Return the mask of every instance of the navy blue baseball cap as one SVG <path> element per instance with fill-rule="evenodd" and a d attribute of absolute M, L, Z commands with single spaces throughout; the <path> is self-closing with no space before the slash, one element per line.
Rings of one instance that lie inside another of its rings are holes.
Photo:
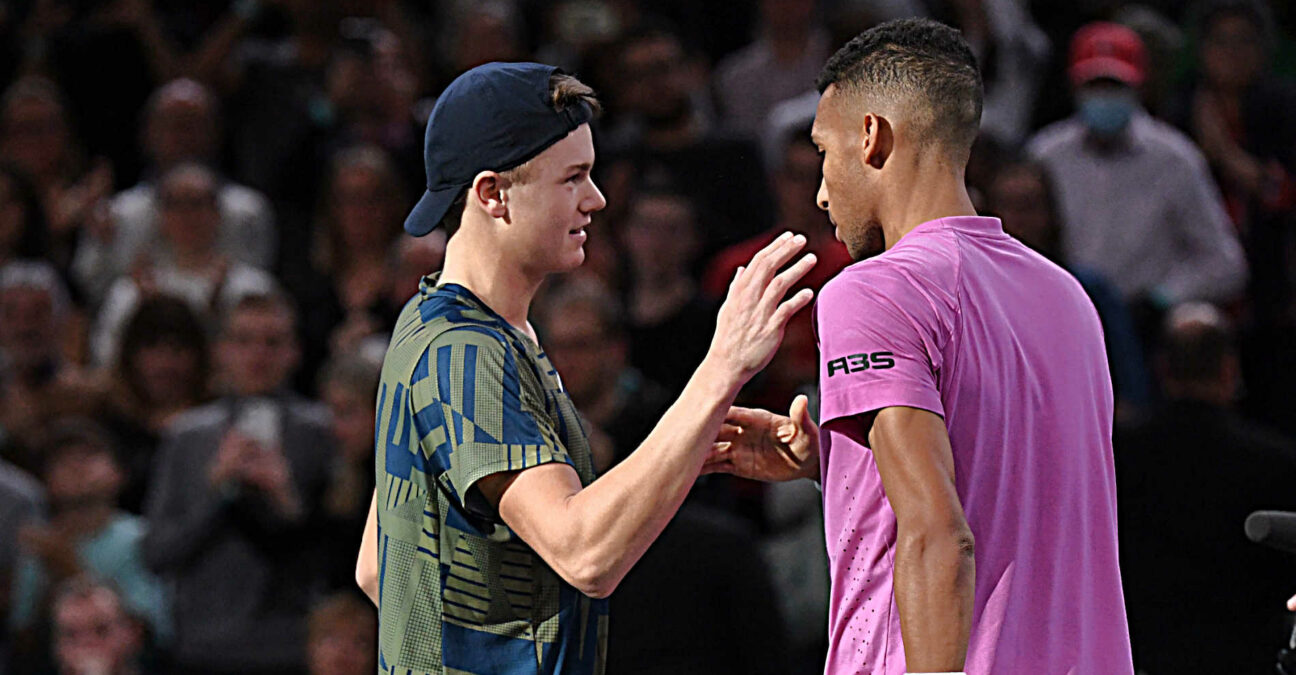
<path fill-rule="evenodd" d="M 439 225 L 453 202 L 482 170 L 506 171 L 525 163 L 593 118 L 593 111 L 585 101 L 556 111 L 550 93 L 550 78 L 561 69 L 536 63 L 496 63 L 476 67 L 457 77 L 438 98 L 427 123 L 424 152 L 427 190 L 406 219 L 404 229 L 413 236 L 423 236 Z"/>

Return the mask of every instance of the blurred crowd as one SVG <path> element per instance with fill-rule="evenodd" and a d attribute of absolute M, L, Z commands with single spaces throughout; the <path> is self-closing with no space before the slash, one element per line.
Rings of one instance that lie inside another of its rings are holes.
<path fill-rule="evenodd" d="M 812 82 L 828 55 L 858 32 L 888 18 L 927 15 L 961 28 L 979 58 L 986 86 L 983 129 L 966 176 L 978 208 L 1078 278 L 1102 316 L 1118 407 L 1116 454 L 1124 580 L 1137 664 L 1148 673 L 1268 671 L 1284 636 L 1281 602 L 1296 583 L 1296 563 L 1246 543 L 1241 522 L 1251 509 L 1296 509 L 1296 339 L 1296 8 L 1261 0 L 1144 1 L 951 0 L 14 0 L 0 4 L 0 603 L 8 611 L 0 647 L 0 672 L 117 675 L 136 673 L 375 673 L 376 616 L 353 588 L 354 557 L 373 488 L 374 399 L 378 372 L 394 316 L 444 257 L 444 233 L 413 240 L 402 232 L 403 218 L 424 188 L 422 129 L 438 92 L 461 71 L 488 61 L 533 59 L 562 66 L 596 88 L 607 112 L 596 124 L 597 178 L 610 206 L 595 216 L 584 267 L 544 288 L 533 321 L 589 427 L 602 471 L 636 448 L 701 360 L 732 271 L 781 230 L 804 232 L 821 263 L 802 283 L 816 289 L 851 262 L 816 203 L 820 159 L 808 136 L 817 98 Z M 705 476 L 676 519 L 612 598 L 611 673 L 819 673 L 825 646 L 827 579 L 818 491 L 810 484 L 769 486 Z M 773 364 L 742 393 L 740 403 L 783 411 L 796 393 L 814 393 L 818 361 L 809 309 L 795 319 Z"/>

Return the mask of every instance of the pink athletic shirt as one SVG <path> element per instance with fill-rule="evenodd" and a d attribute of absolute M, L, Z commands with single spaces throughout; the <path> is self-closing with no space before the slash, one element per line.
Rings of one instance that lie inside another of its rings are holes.
<path fill-rule="evenodd" d="M 1022 674 L 1129 675 L 1133 668 L 1118 565 L 1115 490 L 1111 432 L 1114 401 L 1099 320 L 1091 302 L 1071 275 L 1005 234 L 997 218 L 950 217 L 921 224 L 883 254 L 848 267 L 822 289 L 815 310 L 820 353 L 821 470 L 831 582 L 828 675 L 905 673 L 900 617 L 892 589 L 897 526 L 868 443 L 841 421 L 894 405 L 924 409 L 943 416 L 951 440 L 957 492 L 975 539 L 975 602 L 966 669 L 969 675 Z"/>

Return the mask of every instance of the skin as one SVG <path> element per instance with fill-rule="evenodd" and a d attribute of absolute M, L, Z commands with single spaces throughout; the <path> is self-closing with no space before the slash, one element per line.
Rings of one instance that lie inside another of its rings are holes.
<path fill-rule="evenodd" d="M 813 255 L 806 255 L 779 274 L 805 244 L 805 238 L 788 233 L 755 256 L 749 265 L 738 271 L 718 315 L 716 332 L 709 352 L 678 399 L 636 452 L 585 488 L 573 467 L 562 463 L 547 464 L 521 471 L 492 474 L 477 483 L 485 499 L 496 506 L 503 521 L 568 583 L 589 597 L 607 597 L 666 525 L 694 483 L 725 416 L 742 385 L 770 361 L 791 316 L 810 302 L 812 293 L 804 290 L 785 300 L 785 293 L 815 264 Z M 546 275 L 574 270 L 584 260 L 585 227 L 606 202 L 589 176 L 595 153 L 587 124 L 544 151 L 526 168 L 527 182 L 513 184 L 496 172 L 480 172 L 472 186 L 460 231 L 449 241 L 442 281 L 462 284 L 514 326 L 535 338 L 527 318 L 530 302 Z M 365 540 L 356 575 L 363 589 L 376 587 L 376 541 Z"/>
<path fill-rule="evenodd" d="M 897 523 L 894 585 L 909 672 L 961 671 L 964 666 L 972 615 L 975 572 L 973 538 L 955 489 L 953 460 L 944 419 L 930 412 L 906 407 L 892 407 L 831 422 L 829 428 L 871 448 Z M 927 141 L 902 102 L 879 100 L 862 93 L 840 91 L 832 84 L 820 99 L 811 136 L 823 156 L 823 177 L 817 197 L 819 207 L 828 211 L 837 235 L 857 261 L 883 252 L 920 224 L 940 217 L 976 215 L 963 183 L 967 152 Z M 731 408 L 704 469 L 769 481 L 782 481 L 819 475 L 819 431 L 807 415 L 805 397 L 797 397 L 786 416 L 759 410 Z"/>

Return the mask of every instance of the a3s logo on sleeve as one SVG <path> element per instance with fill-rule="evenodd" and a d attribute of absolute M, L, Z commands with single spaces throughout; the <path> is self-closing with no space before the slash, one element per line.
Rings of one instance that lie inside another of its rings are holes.
<path fill-rule="evenodd" d="M 893 368 L 895 364 L 894 354 L 889 351 L 877 351 L 879 352 L 854 354 L 831 360 L 827 363 L 828 377 L 832 377 L 839 373 L 850 374 L 870 369 L 877 370 Z"/>

